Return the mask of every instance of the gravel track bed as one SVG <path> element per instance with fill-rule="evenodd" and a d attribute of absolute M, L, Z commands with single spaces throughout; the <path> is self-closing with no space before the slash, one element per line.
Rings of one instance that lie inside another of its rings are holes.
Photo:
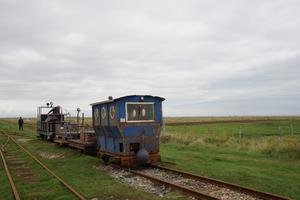
<path fill-rule="evenodd" d="M 192 189 L 196 190 L 214 197 L 219 198 L 223 200 L 261 200 L 258 198 L 256 198 L 243 193 L 239 193 L 229 189 L 220 187 L 215 185 L 203 182 L 189 178 L 183 177 L 182 175 L 160 169 L 155 169 L 151 168 L 153 169 L 147 169 L 139 170 L 142 172 L 148 175 L 153 176 L 166 181 Z"/>
<path fill-rule="evenodd" d="M 166 194 L 170 192 L 170 188 L 163 185 L 153 183 L 152 181 L 143 177 L 135 175 L 125 170 L 121 169 L 117 169 L 113 167 L 109 166 L 101 166 L 102 170 L 103 169 L 109 173 L 112 177 L 119 181 L 137 189 L 142 190 L 149 193 L 155 194 L 161 197 L 165 196 Z M 99 168 L 100 166 L 95 166 L 95 168 Z"/>

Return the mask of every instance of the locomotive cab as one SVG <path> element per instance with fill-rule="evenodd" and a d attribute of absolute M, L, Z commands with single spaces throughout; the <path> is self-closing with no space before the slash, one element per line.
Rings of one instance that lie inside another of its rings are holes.
<path fill-rule="evenodd" d="M 54 139 L 56 130 L 64 120 L 64 115 L 62 114 L 62 110 L 60 106 L 58 106 L 52 107 L 53 104 L 51 103 L 49 104 L 46 105 L 48 106 L 42 106 L 38 107 L 37 118 L 37 131 L 40 137 L 48 140 L 52 140 Z"/>
<path fill-rule="evenodd" d="M 93 124 L 97 138 L 97 147 L 99 156 L 107 161 L 109 157 L 115 157 L 120 159 L 122 165 L 128 166 L 138 164 L 152 163 L 160 160 L 159 149 L 159 142 L 162 123 L 162 104 L 163 98 L 147 95 L 131 95 L 92 104 L 93 110 Z"/>

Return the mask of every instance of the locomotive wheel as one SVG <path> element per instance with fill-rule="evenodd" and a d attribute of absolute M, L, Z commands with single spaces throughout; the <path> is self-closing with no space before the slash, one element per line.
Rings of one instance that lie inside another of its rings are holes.
<path fill-rule="evenodd" d="M 105 155 L 104 155 L 101 157 L 105 165 L 106 164 L 109 162 L 109 156 Z"/>

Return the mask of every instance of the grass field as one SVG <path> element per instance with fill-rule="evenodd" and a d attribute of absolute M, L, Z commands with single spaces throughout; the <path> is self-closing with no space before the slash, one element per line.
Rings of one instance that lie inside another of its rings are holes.
<path fill-rule="evenodd" d="M 273 121 L 249 123 L 226 123 L 208 124 L 188 126 L 166 126 L 165 130 L 162 134 L 162 143 L 171 142 L 187 144 L 209 145 L 227 147 L 242 150 L 257 151 L 271 154 L 275 156 L 296 157 L 300 157 L 300 148 L 299 144 L 300 134 L 300 121 L 292 121 Z"/>
<path fill-rule="evenodd" d="M 187 126 L 166 126 L 162 134 L 161 153 L 163 161 L 170 167 L 188 171 L 269 192 L 290 197 L 294 199 L 300 199 L 300 132 L 299 128 L 300 122 L 295 118 L 285 119 L 277 117 L 274 121 L 247 123 L 224 123 Z M 178 194 L 171 194 L 167 197 L 161 198 L 129 187 L 114 180 L 105 172 L 94 167 L 101 164 L 98 158 L 81 154 L 75 150 L 59 147 L 54 144 L 42 142 L 36 139 L 34 120 L 29 120 L 25 126 L 25 131 L 20 133 L 17 128 L 15 119 L 0 119 L 0 127 L 8 132 L 31 140 L 21 144 L 37 155 L 42 152 L 46 153 L 63 155 L 63 157 L 55 159 L 39 158 L 59 175 L 68 180 L 68 182 L 90 198 L 95 197 L 103 199 L 172 199 Z M 28 199 L 38 198 L 43 199 L 71 199 L 68 192 L 62 189 L 58 183 L 45 175 L 42 169 L 35 167 L 35 172 L 43 184 L 39 185 L 23 186 L 22 180 L 16 179 L 17 185 L 22 188 L 21 195 L 27 197 L 29 187 L 37 187 L 41 192 L 50 184 L 52 194 L 46 195 L 47 191 L 42 192 L 30 197 Z M 5 183 L 0 185 L 0 194 L 4 194 L 9 199 L 9 186 L 1 169 L 0 174 L 0 180 Z M 241 138 L 237 135 L 240 127 L 242 131 Z M 293 127 L 293 134 L 289 131 L 292 123 Z M 279 126 L 283 133 L 280 138 Z M 2 145 L 4 138 L 0 139 Z M 14 148 L 10 144 L 9 148 Z"/>
<path fill-rule="evenodd" d="M 89 199 L 94 198 L 111 200 L 116 199 L 129 199 L 133 200 L 148 199 L 174 199 L 174 195 L 178 196 L 178 193 L 172 193 L 165 197 L 161 198 L 125 185 L 111 178 L 108 173 L 97 166 L 103 166 L 103 163 L 96 157 L 85 155 L 76 150 L 57 146 L 56 144 L 41 141 L 37 139 L 35 131 L 35 126 L 32 121 L 28 121 L 23 132 L 18 131 L 15 120 L 11 119 L 7 120 L 0 119 L 0 128 L 13 135 L 23 138 L 32 139 L 29 141 L 19 143 L 32 152 L 44 163 L 52 170 Z M 54 179 L 43 170 L 40 166 L 36 165 L 32 159 L 27 156 L 22 152 L 17 150 L 17 148 L 13 143 L 9 143 L 5 150 L 12 151 L 21 158 L 25 159 L 37 180 L 33 182 L 29 182 L 18 177 L 14 176 L 14 180 L 19 191 L 22 199 L 41 199 L 45 200 L 60 199 L 76 199 L 73 195 L 61 186 L 59 182 Z M 0 199 L 2 200 L 13 199 L 10 190 L 4 171 L 0 169 L 0 178 L 1 182 L 0 187 Z M 52 159 L 40 155 L 60 155 L 59 157 Z M 1 133 L 0 136 L 0 144 L 4 143 L 6 139 Z M 2 163 L 0 168 L 2 169 Z M 179 199 L 185 199 L 184 197 Z"/>
<path fill-rule="evenodd" d="M 300 116 L 218 116 L 210 117 L 204 116 L 206 117 L 167 117 L 164 119 L 165 123 L 169 123 L 186 122 L 206 122 L 225 121 L 237 121 L 242 120 L 240 121 L 259 120 L 266 120 L 273 121 L 282 120 L 287 121 L 300 120 Z"/>
<path fill-rule="evenodd" d="M 163 160 L 174 164 L 173 167 L 216 178 L 265 191 L 290 197 L 296 199 L 300 199 L 300 122 L 295 118 L 284 119 L 277 117 L 275 120 L 246 123 L 225 123 L 207 124 L 187 126 L 166 126 L 161 138 L 161 149 Z M 190 119 L 186 118 L 181 120 L 187 121 Z M 197 121 L 195 118 L 191 120 Z"/>

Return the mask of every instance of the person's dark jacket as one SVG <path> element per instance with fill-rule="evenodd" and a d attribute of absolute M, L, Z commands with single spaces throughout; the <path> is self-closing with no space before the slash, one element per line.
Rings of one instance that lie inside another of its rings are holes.
<path fill-rule="evenodd" d="M 22 118 L 19 118 L 18 122 L 19 126 L 23 126 L 24 121 L 23 120 Z"/>

